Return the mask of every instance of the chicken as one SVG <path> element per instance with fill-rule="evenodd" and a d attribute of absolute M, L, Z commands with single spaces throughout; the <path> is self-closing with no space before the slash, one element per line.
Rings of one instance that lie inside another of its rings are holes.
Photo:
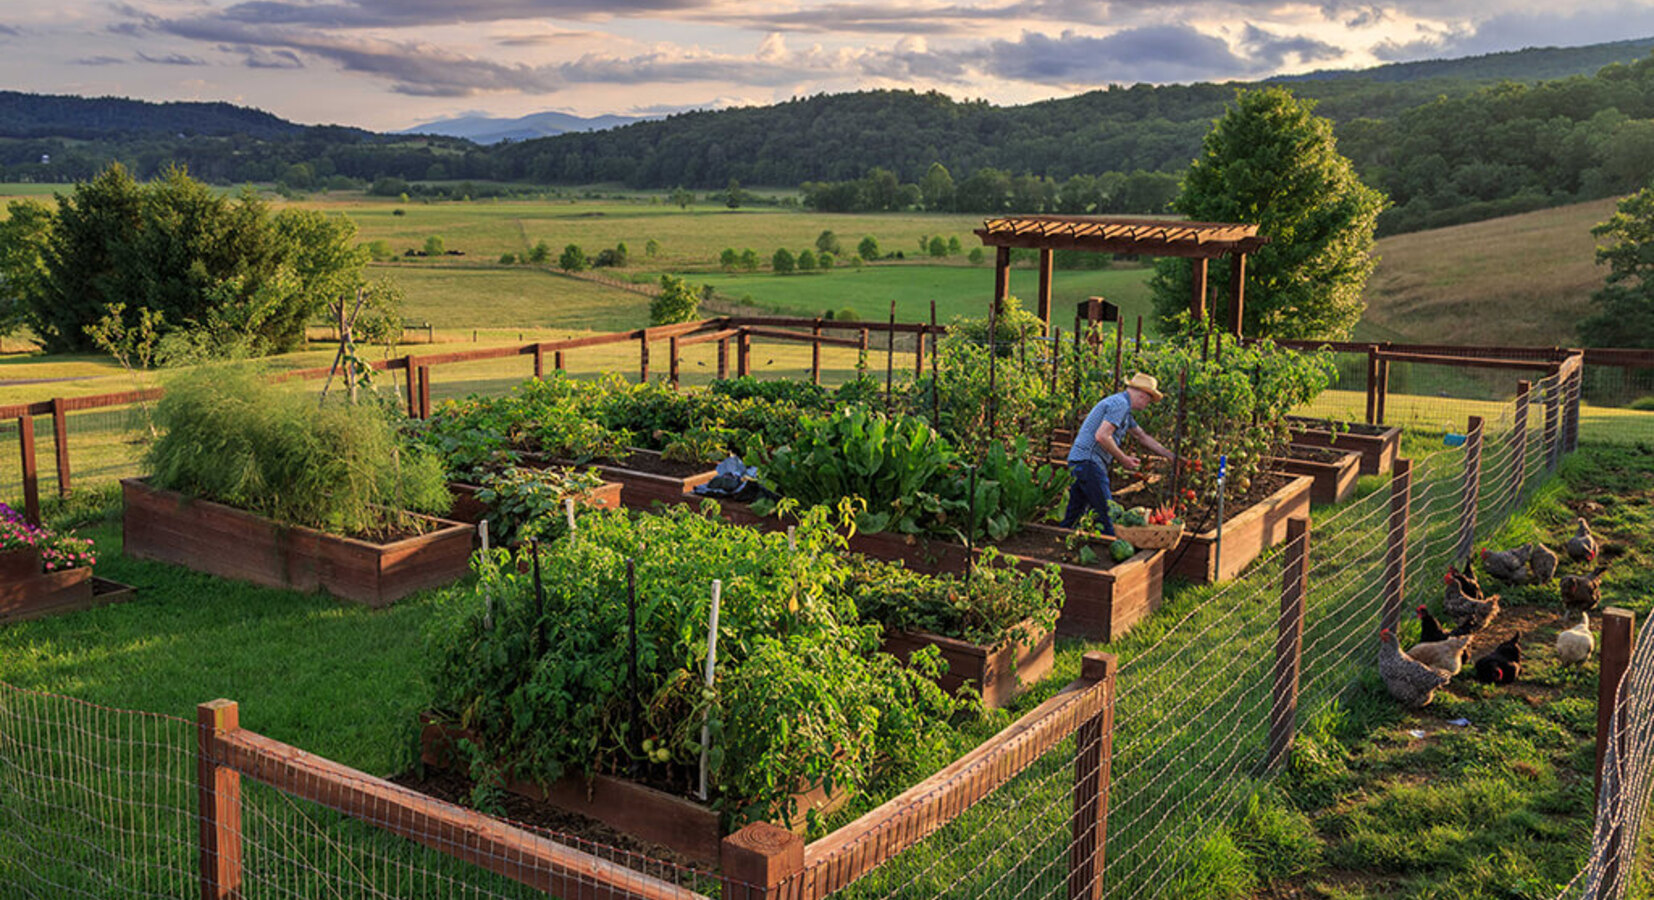
<path fill-rule="evenodd" d="M 1462 568 L 1456 568 L 1450 564 L 1444 580 L 1450 582 L 1457 581 L 1461 591 L 1466 597 L 1479 600 L 1483 598 L 1481 587 L 1472 570 L 1470 560 L 1467 556 Z"/>
<path fill-rule="evenodd" d="M 1544 584 L 1549 582 L 1555 573 L 1558 562 L 1558 555 L 1539 542 L 1529 543 L 1529 566 L 1532 577 L 1532 584 Z"/>
<path fill-rule="evenodd" d="M 1495 579 L 1512 584 L 1526 584 L 1532 576 L 1528 563 L 1532 545 L 1523 545 L 1506 551 L 1494 551 L 1483 548 L 1480 554 L 1484 570 Z"/>
<path fill-rule="evenodd" d="M 1520 645 L 1521 633 L 1517 632 L 1508 640 L 1476 661 L 1474 667 L 1474 674 L 1477 681 L 1486 684 L 1510 684 L 1516 681 L 1521 669 L 1521 652 Z"/>
<path fill-rule="evenodd" d="M 1387 628 L 1380 631 L 1381 645 L 1378 662 L 1378 669 L 1388 691 L 1393 698 L 1409 706 L 1420 707 L 1427 705 L 1432 701 L 1435 691 L 1452 680 L 1449 675 L 1416 660 L 1401 651 L 1394 634 Z"/>
<path fill-rule="evenodd" d="M 1451 633 L 1443 631 L 1439 623 L 1424 604 L 1417 607 L 1417 615 L 1421 624 L 1421 632 L 1420 643 L 1438 642 L 1449 638 L 1473 633 L 1474 629 L 1470 621 L 1461 622 Z"/>
<path fill-rule="evenodd" d="M 1435 642 L 1419 643 L 1406 651 L 1407 655 L 1417 661 L 1440 671 L 1449 676 L 1455 675 L 1461 670 L 1471 636 L 1466 634 Z"/>
<path fill-rule="evenodd" d="M 1601 579 L 1607 567 L 1600 567 L 1588 575 L 1568 575 L 1561 578 L 1559 582 L 1560 592 L 1564 605 L 1570 609 L 1587 610 L 1593 609 L 1599 604 L 1601 597 Z"/>
<path fill-rule="evenodd" d="M 1595 559 L 1599 549 L 1597 541 L 1591 532 L 1588 522 L 1583 518 L 1577 518 L 1576 534 L 1566 541 L 1565 550 L 1570 559 L 1579 562 L 1589 562 Z"/>
<path fill-rule="evenodd" d="M 1461 582 L 1450 578 L 1447 584 L 1443 604 L 1446 614 L 1468 627 L 1469 631 L 1477 631 L 1484 627 L 1496 617 L 1500 609 L 1500 595 L 1493 595 L 1480 600 L 1466 596 L 1461 586 Z"/>
<path fill-rule="evenodd" d="M 1556 655 L 1561 663 L 1568 664 L 1577 664 L 1586 662 L 1594 648 L 1594 640 L 1590 627 L 1588 614 L 1582 612 L 1580 623 L 1557 634 L 1555 642 Z"/>

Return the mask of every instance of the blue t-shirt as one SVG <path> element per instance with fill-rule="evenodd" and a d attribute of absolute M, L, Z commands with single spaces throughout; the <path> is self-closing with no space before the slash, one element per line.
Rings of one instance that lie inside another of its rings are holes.
<path fill-rule="evenodd" d="M 1096 441 L 1095 434 L 1105 420 L 1114 424 L 1114 438 L 1117 444 L 1123 440 L 1126 433 L 1137 426 L 1132 414 L 1128 391 L 1121 391 L 1098 402 L 1087 415 L 1076 436 L 1066 460 L 1071 463 L 1090 458 L 1106 469 L 1109 458 Z"/>

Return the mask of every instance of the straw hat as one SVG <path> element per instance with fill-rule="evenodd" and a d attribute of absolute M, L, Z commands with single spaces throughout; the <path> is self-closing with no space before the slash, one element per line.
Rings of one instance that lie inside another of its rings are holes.
<path fill-rule="evenodd" d="M 1162 399 L 1163 395 L 1158 388 L 1158 382 L 1156 378 L 1146 373 L 1136 373 L 1126 382 L 1124 387 L 1137 389 L 1147 394 L 1154 400 Z"/>

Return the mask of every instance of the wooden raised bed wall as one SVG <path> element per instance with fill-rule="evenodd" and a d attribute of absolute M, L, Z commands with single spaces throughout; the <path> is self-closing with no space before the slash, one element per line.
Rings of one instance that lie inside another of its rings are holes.
<path fill-rule="evenodd" d="M 1186 534 L 1177 548 L 1171 551 L 1171 573 L 1199 583 L 1211 583 L 1232 578 L 1243 570 L 1265 550 L 1287 539 L 1287 520 L 1309 516 L 1311 476 L 1297 476 L 1273 494 L 1225 521 L 1222 526 L 1221 559 L 1217 554 L 1218 528 L 1197 534 Z"/>
<path fill-rule="evenodd" d="M 1359 451 L 1362 456 L 1360 473 L 1368 475 L 1389 475 L 1399 454 L 1401 430 L 1399 426 L 1379 426 L 1356 424 L 1350 426 L 1348 431 L 1336 432 L 1326 423 L 1319 420 L 1308 420 L 1289 417 L 1291 421 L 1290 442 L 1299 445 Z"/>
<path fill-rule="evenodd" d="M 995 648 L 924 632 L 896 632 L 886 634 L 883 650 L 906 661 L 913 652 L 927 646 L 936 646 L 949 668 L 938 677 L 939 686 L 954 694 L 967 684 L 974 686 L 981 694 L 984 705 L 994 709 L 1007 706 L 1027 688 L 1050 672 L 1054 661 L 1054 633 L 1035 634 L 1027 639 Z"/>
<path fill-rule="evenodd" d="M 476 495 L 483 489 L 476 485 L 459 482 L 449 482 L 448 487 L 454 499 L 454 505 L 446 516 L 449 520 L 475 525 L 487 517 L 488 507 Z M 577 500 L 581 505 L 603 509 L 615 509 L 621 505 L 622 485 L 615 482 L 606 482 Z"/>
<path fill-rule="evenodd" d="M 1268 468 L 1275 471 L 1295 475 L 1307 475 L 1314 479 L 1311 491 L 1311 502 L 1315 504 L 1335 504 L 1347 499 L 1354 493 L 1360 473 L 1362 458 L 1361 452 L 1351 449 L 1340 450 L 1316 447 L 1308 449 L 1323 450 L 1337 454 L 1339 458 L 1334 461 L 1311 460 L 1288 457 L 1273 457 L 1268 462 Z"/>
<path fill-rule="evenodd" d="M 122 480 L 124 505 L 123 534 L 126 555 L 180 565 L 214 575 L 274 587 L 310 591 L 320 588 L 338 597 L 380 608 L 418 590 L 445 585 L 463 577 L 468 569 L 474 529 L 462 523 L 420 516 L 434 530 L 383 545 L 284 524 L 238 509 L 153 488 L 140 478 Z"/>

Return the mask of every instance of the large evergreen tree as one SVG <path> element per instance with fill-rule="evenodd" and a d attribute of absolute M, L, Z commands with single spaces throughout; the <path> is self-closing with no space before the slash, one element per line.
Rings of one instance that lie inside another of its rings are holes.
<path fill-rule="evenodd" d="M 1195 221 L 1257 223 L 1271 242 L 1249 258 L 1245 289 L 1245 334 L 1290 338 L 1342 338 L 1347 336 L 1365 309 L 1360 295 L 1377 259 L 1372 255 L 1376 219 L 1387 203 L 1380 193 L 1360 182 L 1350 161 L 1338 153 L 1330 121 L 1312 114 L 1313 101 L 1299 100 L 1283 87 L 1238 92 L 1236 102 L 1206 136 L 1201 156 L 1193 163 L 1171 208 Z M 1152 280 L 1156 310 L 1169 327 L 1187 310 L 1192 271 L 1187 259 L 1162 259 Z M 1228 296 L 1228 266 L 1212 266 L 1209 275 L 1220 297 Z"/>
<path fill-rule="evenodd" d="M 1654 188 L 1646 188 L 1621 200 L 1614 215 L 1594 228 L 1592 234 L 1607 241 L 1596 248 L 1596 262 L 1610 267 L 1604 286 L 1591 296 L 1597 311 L 1580 321 L 1578 329 L 1581 340 L 1589 346 L 1654 347 Z"/>

